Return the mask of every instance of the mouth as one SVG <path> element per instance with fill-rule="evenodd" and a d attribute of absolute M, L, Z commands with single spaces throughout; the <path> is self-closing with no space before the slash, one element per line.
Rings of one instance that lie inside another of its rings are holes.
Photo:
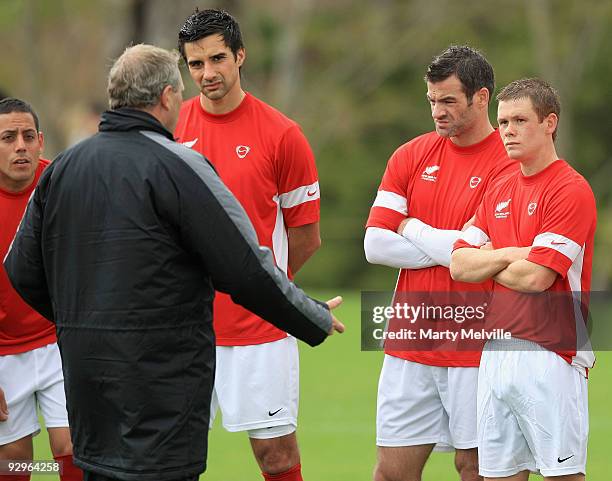
<path fill-rule="evenodd" d="M 220 81 L 216 81 L 216 82 L 205 84 L 203 86 L 204 89 L 207 90 L 215 90 L 219 88 L 222 84 L 222 82 Z"/>
<path fill-rule="evenodd" d="M 20 158 L 13 161 L 14 166 L 15 165 L 26 165 L 31 163 L 30 159 Z"/>

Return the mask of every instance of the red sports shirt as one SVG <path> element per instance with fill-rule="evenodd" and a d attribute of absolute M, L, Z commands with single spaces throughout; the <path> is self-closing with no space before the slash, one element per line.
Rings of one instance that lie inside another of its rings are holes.
<path fill-rule="evenodd" d="M 273 252 L 277 265 L 287 273 L 288 267 L 288 247 L 287 228 L 319 222 L 320 196 L 316 167 L 312 151 L 298 124 L 255 97 L 247 93 L 240 105 L 234 111 L 221 115 L 213 115 L 203 110 L 198 96 L 183 103 L 175 135 L 178 141 L 198 151 L 211 161 L 223 181 L 241 203 L 254 226 L 261 245 L 269 247 Z M 214 303 L 214 326 L 217 338 L 217 345 L 245 345 L 265 343 L 284 338 L 287 334 L 231 301 L 228 295 L 217 292 Z"/>
<path fill-rule="evenodd" d="M 466 147 L 458 147 L 449 139 L 432 132 L 422 135 L 399 147 L 390 158 L 367 222 L 367 227 L 385 228 L 395 232 L 402 220 L 409 216 L 417 218 L 434 228 L 460 230 L 474 214 L 488 186 L 497 178 L 518 168 L 517 164 L 507 157 L 499 134 L 496 130 L 479 143 Z M 486 290 L 491 288 L 491 282 L 476 285 L 453 281 L 447 268 L 441 265 L 417 270 L 401 269 L 395 293 L 408 292 L 437 292 Z M 390 355 L 428 365 L 462 367 L 479 366 L 480 352 L 443 350 L 437 351 L 394 351 L 386 348 L 385 352 Z"/>
<path fill-rule="evenodd" d="M 12 287 L 3 267 L 0 264 L 0 355 L 16 354 L 25 352 L 56 342 L 55 326 L 25 303 Z M 27 205 L 30 196 L 35 187 L 42 172 L 49 163 L 49 161 L 41 159 L 35 175 L 34 182 L 24 191 L 17 193 L 13 193 L 0 189 L 0 259 L 4 259 L 12 242 Z"/>
<path fill-rule="evenodd" d="M 498 283 L 494 283 L 494 294 L 489 314 L 485 319 L 486 329 L 503 328 L 515 337 L 533 341 L 545 347 L 557 345 L 562 349 L 552 349 L 583 373 L 594 364 L 594 356 L 591 349 L 584 349 L 585 322 L 589 300 L 594 236 L 596 225 L 596 205 L 594 196 L 588 182 L 563 160 L 557 160 L 542 171 L 527 178 L 520 173 L 504 179 L 487 192 L 477 212 L 475 225 L 466 232 L 463 239 L 457 241 L 454 248 L 475 247 L 490 239 L 494 248 L 533 246 L 527 260 L 556 271 L 559 275 L 547 292 L 553 294 L 545 298 L 517 294 Z M 567 297 L 563 292 L 572 292 L 576 302 L 574 306 L 561 306 Z M 578 343 L 581 347 L 580 352 L 575 348 Z"/>

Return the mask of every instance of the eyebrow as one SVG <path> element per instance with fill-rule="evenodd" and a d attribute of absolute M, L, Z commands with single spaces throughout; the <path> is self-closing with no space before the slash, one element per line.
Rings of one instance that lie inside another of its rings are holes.
<path fill-rule="evenodd" d="M 227 56 L 227 52 L 223 51 L 219 51 L 221 52 L 214 53 L 207 56 L 205 56 L 205 58 L 209 58 Z M 191 58 L 187 57 L 187 63 L 190 64 L 203 61 L 201 58 Z"/>
<path fill-rule="evenodd" d="M 501 116 L 498 115 L 498 121 L 501 120 L 506 120 L 511 119 L 522 118 L 526 117 L 526 114 L 524 113 L 515 113 L 513 114 Z"/>
<path fill-rule="evenodd" d="M 458 99 L 457 98 L 455 95 L 451 94 L 447 94 L 437 99 L 435 99 L 435 101 L 454 100 Z M 426 95 L 427 99 L 431 101 L 434 100 L 429 94 L 428 92 Z"/>
<path fill-rule="evenodd" d="M 20 130 L 18 129 L 13 129 L 9 128 L 0 132 L 0 135 L 2 135 L 6 133 L 9 133 L 13 134 L 18 132 Z M 29 128 L 21 130 L 24 133 L 30 133 L 32 132 L 37 133 L 36 129 L 34 128 Z"/>

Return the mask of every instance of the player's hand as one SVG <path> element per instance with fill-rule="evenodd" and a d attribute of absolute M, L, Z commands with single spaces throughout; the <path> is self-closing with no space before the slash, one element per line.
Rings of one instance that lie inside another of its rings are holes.
<path fill-rule="evenodd" d="M 334 332 L 342 333 L 345 331 L 345 327 L 343 323 L 338 320 L 332 313 L 332 327 L 328 333 L 328 336 L 332 336 Z M 341 296 L 336 296 L 326 302 L 330 310 L 330 312 L 342 304 L 343 300 Z"/>
<path fill-rule="evenodd" d="M 513 262 L 526 259 L 529 255 L 531 249 L 531 245 L 527 247 L 513 247 L 509 248 L 511 251 L 511 255 L 513 258 Z"/>
<path fill-rule="evenodd" d="M 406 225 L 412 218 L 410 217 L 408 217 L 401 222 L 396 231 L 399 235 L 402 235 L 402 233 Z"/>
<path fill-rule="evenodd" d="M 466 231 L 470 226 L 474 225 L 475 221 L 475 215 L 474 215 L 464 224 L 461 230 L 462 231 Z"/>
<path fill-rule="evenodd" d="M 480 245 L 480 250 L 494 250 L 491 242 L 486 242 L 486 243 L 481 246 Z"/>
<path fill-rule="evenodd" d="M 8 418 L 8 408 L 3 390 L 0 387 L 0 422 L 5 422 Z"/>

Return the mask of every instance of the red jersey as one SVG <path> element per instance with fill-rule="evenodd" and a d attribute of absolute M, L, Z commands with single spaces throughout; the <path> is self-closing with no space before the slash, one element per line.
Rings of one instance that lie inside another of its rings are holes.
<path fill-rule="evenodd" d="M 526 177 L 520 173 L 503 179 L 487 192 L 477 212 L 475 225 L 466 232 L 464 238 L 456 241 L 455 248 L 479 246 L 490 238 L 494 248 L 533 246 L 527 260 L 554 270 L 559 275 L 547 292 L 557 296 L 544 298 L 545 305 L 538 304 L 537 296 L 521 295 L 495 282 L 492 303 L 484 324 L 487 329 L 505 328 L 514 337 L 530 340 L 546 347 L 552 345 L 563 346 L 562 350 L 552 349 L 583 373 L 594 364 L 594 356 L 587 339 L 583 336 L 586 332 L 586 314 L 589 300 L 594 236 L 596 225 L 596 205 L 594 196 L 588 182 L 563 160 L 557 160 L 537 174 Z M 575 305 L 562 309 L 565 298 L 575 301 Z M 509 299 L 513 304 L 509 315 Z M 586 339 L 589 349 L 584 349 Z M 559 295 L 566 292 L 572 296 Z"/>
<path fill-rule="evenodd" d="M 449 139 L 432 132 L 422 135 L 399 147 L 390 158 L 367 222 L 367 227 L 385 228 L 395 232 L 402 220 L 409 216 L 416 218 L 435 228 L 458 230 L 473 216 L 487 188 L 493 180 L 518 168 L 517 164 L 508 158 L 499 134 L 496 130 L 479 143 L 466 147 L 458 147 Z M 396 294 L 403 292 L 438 292 L 488 290 L 492 287 L 490 282 L 477 285 L 453 281 L 448 268 L 442 265 L 417 270 L 401 269 L 396 288 Z M 423 351 L 396 351 L 386 348 L 385 352 L 390 355 L 424 364 L 438 366 L 470 367 L 479 365 L 480 352 L 439 350 Z"/>
<path fill-rule="evenodd" d="M 202 109 L 199 96 L 183 102 L 175 135 L 177 140 L 201 153 L 214 165 L 220 177 L 242 205 L 254 226 L 261 245 L 272 249 L 277 266 L 288 273 L 288 245 L 287 228 L 319 222 L 320 196 L 316 167 L 312 151 L 298 124 L 255 97 L 247 93 L 240 105 L 233 111 L 220 115 L 211 114 Z M 285 338 L 287 334 L 232 301 L 228 295 L 217 292 L 214 303 L 214 325 L 218 345 L 245 345 L 265 343 Z"/>
<path fill-rule="evenodd" d="M 55 326 L 24 302 L 11 285 L 3 266 L 0 265 L 0 355 L 16 354 L 25 352 L 56 342 Z M 27 189 L 18 193 L 13 193 L 0 189 L 0 260 L 5 258 L 23 216 L 29 199 L 44 169 L 50 161 L 40 159 L 33 183 Z"/>

